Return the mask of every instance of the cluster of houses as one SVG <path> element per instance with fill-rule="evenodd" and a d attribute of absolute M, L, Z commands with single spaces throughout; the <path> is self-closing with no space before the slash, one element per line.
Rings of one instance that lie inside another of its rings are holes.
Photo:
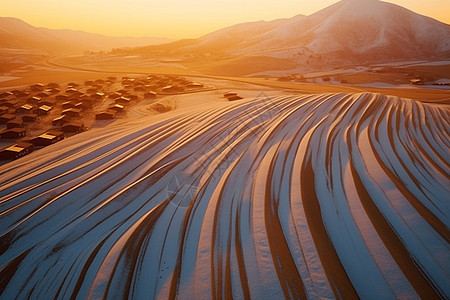
<path fill-rule="evenodd" d="M 300 82 L 304 82 L 305 79 L 303 74 L 287 74 L 289 75 L 282 76 L 277 78 L 278 81 L 282 81 L 286 82 L 291 81 Z"/>
<path fill-rule="evenodd" d="M 72 83 L 67 84 L 67 88 L 62 89 L 60 85 L 56 83 L 43 84 L 39 83 L 30 86 L 26 89 L 9 91 L 0 93 L 0 139 L 8 142 L 14 140 L 17 142 L 8 146 L 0 151 L 0 159 L 16 159 L 30 153 L 36 148 L 49 145 L 64 139 L 67 133 L 83 131 L 84 123 L 80 120 L 82 116 L 82 112 L 92 106 L 93 99 L 88 95 L 81 92 L 75 88 L 80 84 Z M 51 128 L 45 129 L 43 124 L 50 123 L 51 118 L 58 114 L 59 111 L 60 115 L 53 122 Z M 36 137 L 36 132 L 40 132 Z"/>
<path fill-rule="evenodd" d="M 52 130 L 39 135 L 39 136 L 32 138 L 27 141 L 21 141 L 11 145 L 3 149 L 0 153 L 0 160 L 12 160 L 17 159 L 32 152 L 36 147 L 44 147 L 55 143 L 65 138 L 64 132 L 58 131 L 52 131 Z"/>
<path fill-rule="evenodd" d="M 146 77 L 138 78 L 122 77 L 121 82 L 121 88 L 108 95 L 112 102 L 108 108 L 96 114 L 95 119 L 100 120 L 113 119 L 127 108 L 137 102 L 143 99 L 147 100 L 156 98 L 157 94 L 164 95 L 178 94 L 193 91 L 197 91 L 204 88 L 204 85 L 200 83 L 190 81 L 182 77 L 169 75 L 165 76 L 150 75 Z"/>
<path fill-rule="evenodd" d="M 60 114 L 54 121 L 52 125 L 62 132 L 77 132 L 82 131 L 84 125 L 80 122 L 83 112 L 92 107 L 95 97 L 94 95 L 84 93 L 75 88 L 80 85 L 76 83 L 69 83 L 66 89 L 61 89 L 60 85 L 56 83 L 50 83 L 46 85 L 40 84 L 34 84 L 25 90 L 16 90 L 0 93 L 0 123 L 7 126 L 0 131 L 0 139 L 11 139 L 23 137 L 27 135 L 27 128 L 34 128 L 56 114 L 57 110 Z"/>
<path fill-rule="evenodd" d="M 195 91 L 203 88 L 203 84 L 193 82 L 178 76 L 164 76 L 151 75 L 141 78 L 123 77 L 119 79 L 115 77 L 109 77 L 105 79 L 89 80 L 82 83 L 72 82 L 66 84 L 50 83 L 46 84 L 38 83 L 21 90 L 13 90 L 0 93 L 0 139 L 15 142 L 0 151 L 0 159 L 15 159 L 30 153 L 34 149 L 52 144 L 59 141 L 69 135 L 81 132 L 86 129 L 85 124 L 90 118 L 98 120 L 115 119 L 126 111 L 130 106 L 144 99 L 154 99 L 159 94 L 165 95 Z"/>
<path fill-rule="evenodd" d="M 427 82 L 423 80 L 420 78 L 413 78 L 415 79 L 410 79 L 410 84 L 415 85 L 429 85 L 446 86 L 450 86 L 450 80 L 448 79 L 442 79 L 435 81 L 431 81 Z"/>

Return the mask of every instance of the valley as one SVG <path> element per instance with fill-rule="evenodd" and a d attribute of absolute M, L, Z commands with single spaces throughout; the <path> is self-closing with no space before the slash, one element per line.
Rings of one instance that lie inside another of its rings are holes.
<path fill-rule="evenodd" d="M 310 15 L 235 24 L 192 39 L 114 37 L 74 30 L 38 28 L 16 18 L 0 17 L 0 267 L 0 299 L 450 299 L 450 68 L 450 26 L 392 3 L 375 0 L 342 0 Z"/>

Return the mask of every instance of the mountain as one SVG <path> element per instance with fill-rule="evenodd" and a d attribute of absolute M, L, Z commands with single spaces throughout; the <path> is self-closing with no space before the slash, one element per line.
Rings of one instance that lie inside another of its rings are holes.
<path fill-rule="evenodd" d="M 245 42 L 232 49 L 236 53 L 244 54 L 264 52 L 268 55 L 283 57 L 289 56 L 296 57 L 299 62 L 304 62 L 305 57 L 323 60 L 327 63 L 332 62 L 362 62 L 419 59 L 439 57 L 443 56 L 450 57 L 450 26 L 427 17 L 418 14 L 396 5 L 375 0 L 344 0 L 310 16 L 302 18 L 295 18 L 274 29 Z"/>
<path fill-rule="evenodd" d="M 133 49 L 120 49 L 114 54 L 147 54 L 197 59 L 191 67 L 203 73 L 236 75 L 259 74 L 270 71 L 296 72 L 324 70 L 336 66 L 400 61 L 450 58 L 450 25 L 416 13 L 397 5 L 376 0 L 343 0 L 309 16 L 299 15 L 292 18 L 244 23 L 231 26 L 211 33 L 197 39 L 181 40 L 168 43 L 168 39 L 110 37 L 78 31 L 66 30 L 53 30 L 34 27 L 20 20 L 11 18 L 0 18 L 0 48 L 37 49 L 51 51 L 78 52 L 88 50 L 108 50 L 128 47 Z"/>
<path fill-rule="evenodd" d="M 180 47 L 173 45 L 173 53 L 224 53 L 240 57 L 237 62 L 235 58 L 228 62 L 240 67 L 247 61 L 256 61 L 261 62 L 261 58 L 271 59 L 274 63 L 290 61 L 288 66 L 313 70 L 324 69 L 332 65 L 359 64 L 421 59 L 450 58 L 450 25 L 416 13 L 397 5 L 376 0 L 343 0 L 309 16 L 299 15 L 289 19 L 282 19 L 269 22 L 263 21 L 239 24 L 211 33 Z M 226 62 L 223 63 L 219 68 L 225 68 Z M 157 49 L 157 47 L 148 47 L 148 50 Z"/>
<path fill-rule="evenodd" d="M 71 52 L 107 50 L 119 47 L 136 47 L 146 45 L 166 43 L 171 40 L 163 38 L 145 37 L 140 38 L 132 37 L 114 37 L 80 31 L 68 30 L 57 30 L 35 27 L 19 19 L 7 17 L 0 17 L 0 48 L 29 49 L 34 49 L 60 52 L 58 51 Z"/>

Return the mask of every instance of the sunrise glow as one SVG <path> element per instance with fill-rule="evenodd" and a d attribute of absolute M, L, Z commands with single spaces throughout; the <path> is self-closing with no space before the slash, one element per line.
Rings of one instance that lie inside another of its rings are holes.
<path fill-rule="evenodd" d="M 116 36 L 154 36 L 174 38 L 196 38 L 215 30 L 238 23 L 262 20 L 271 20 L 279 18 L 288 18 L 300 14 L 309 15 L 336 2 L 335 0 L 302 1 L 288 0 L 281 2 L 265 0 L 227 1 L 223 0 L 217 1 L 195 0 L 191 1 L 175 0 L 164 1 L 126 0 L 101 0 L 97 1 L 79 0 L 58 1 L 52 0 L 40 0 L 36 1 L 20 0 L 12 1 L 0 0 L 0 16 L 19 18 L 35 26 L 56 29 L 69 29 L 80 30 Z M 395 0 L 390 2 L 403 6 L 418 13 L 426 15 L 446 23 L 450 23 L 450 1 L 442 0 L 427 1 L 423 0 Z"/>
<path fill-rule="evenodd" d="M 450 0 L 58 0 L 0 0 L 0 299 L 450 299 L 450 155 Z"/>

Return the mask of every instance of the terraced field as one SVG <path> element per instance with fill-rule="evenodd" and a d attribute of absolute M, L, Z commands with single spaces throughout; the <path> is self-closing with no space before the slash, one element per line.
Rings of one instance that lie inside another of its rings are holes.
<path fill-rule="evenodd" d="M 83 133 L 31 154 L 25 159 L 0 166 L 0 299 L 41 298 L 115 298 L 178 298 L 183 299 L 240 298 L 383 299 L 450 298 L 450 200 L 450 109 L 444 104 L 426 104 L 407 99 L 370 93 L 329 94 L 258 97 L 220 105 L 210 102 L 191 111 L 154 122 L 150 116 L 137 117 L 125 124 L 113 125 Z"/>

